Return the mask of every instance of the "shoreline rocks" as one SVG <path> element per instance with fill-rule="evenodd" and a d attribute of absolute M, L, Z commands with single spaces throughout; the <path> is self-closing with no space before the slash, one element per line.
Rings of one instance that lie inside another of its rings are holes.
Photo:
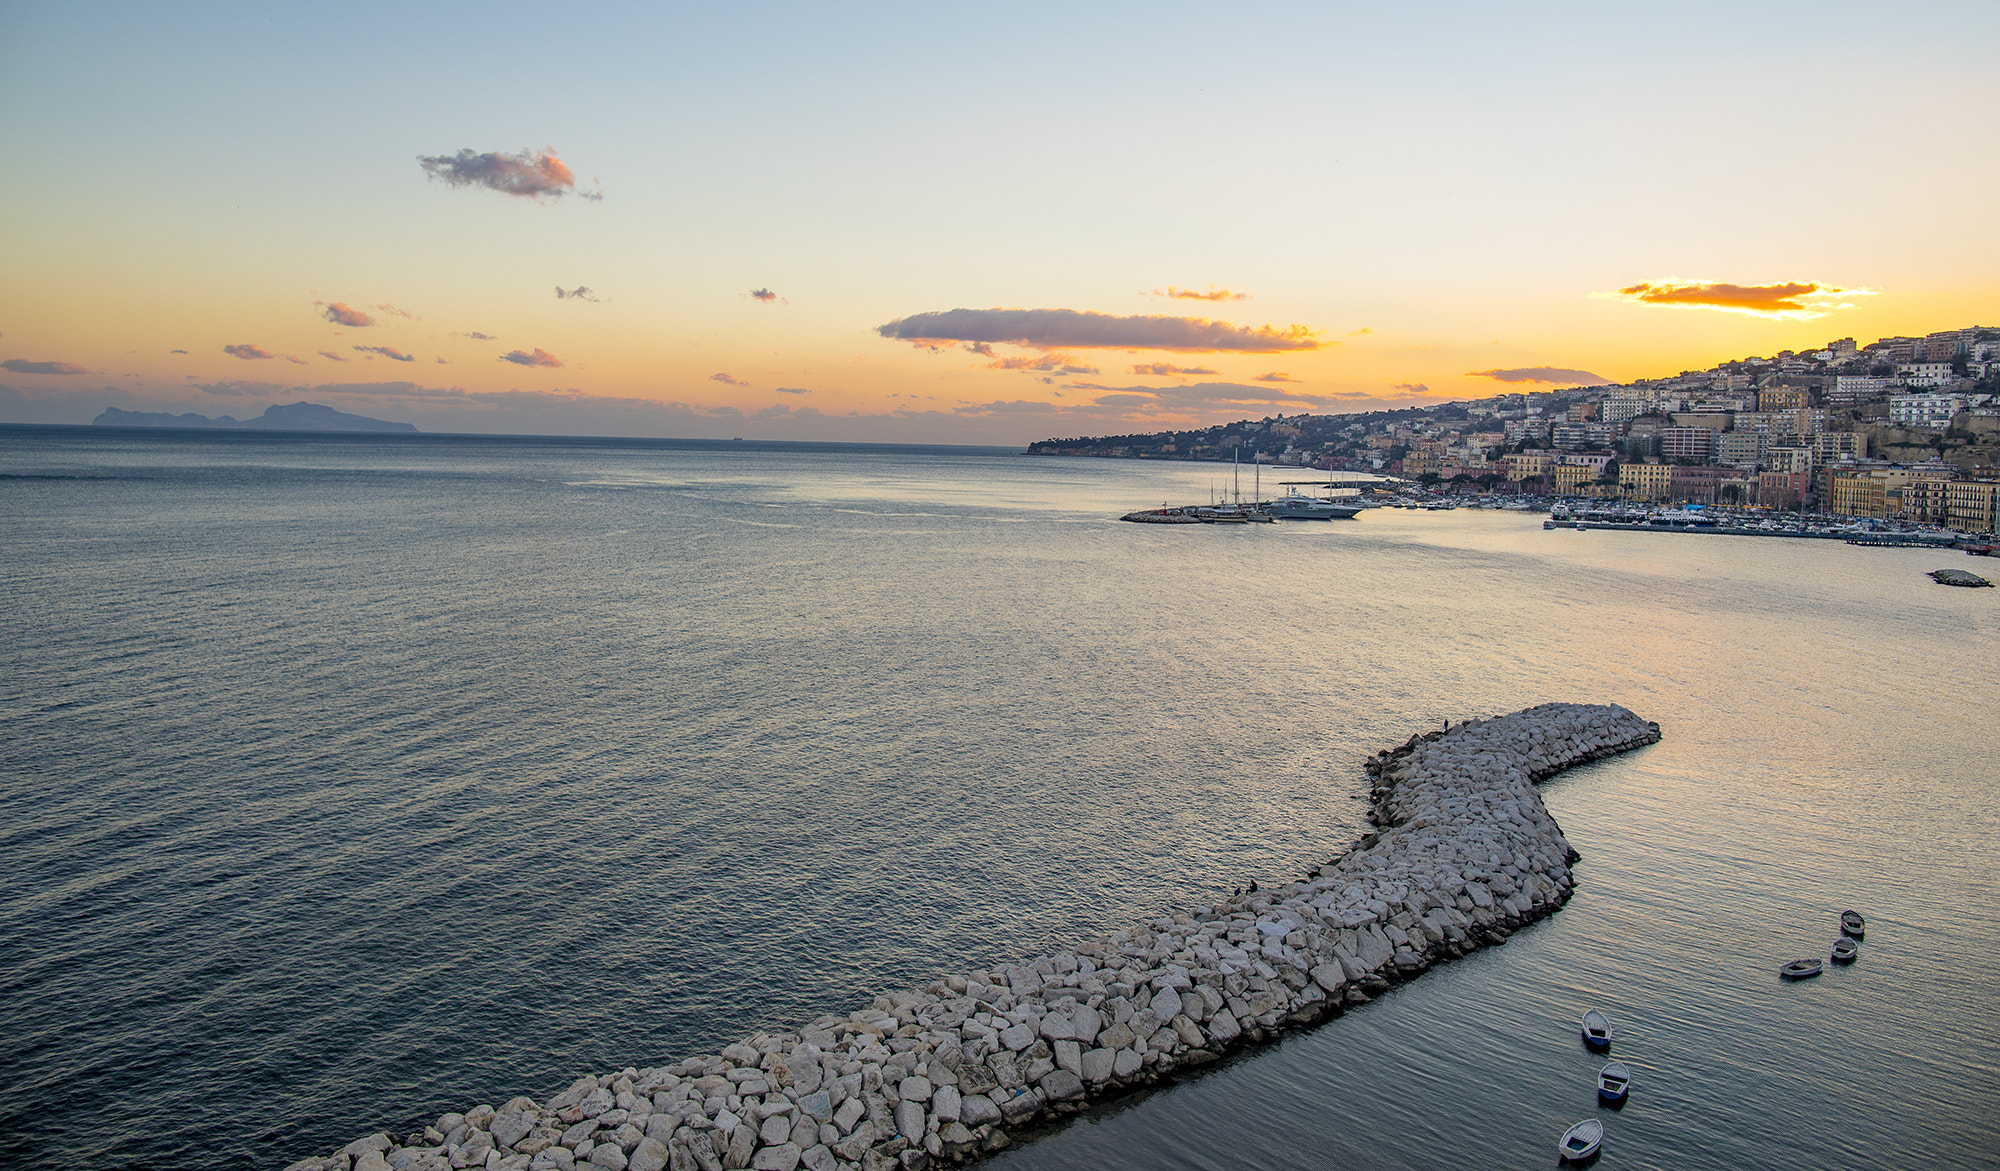
<path fill-rule="evenodd" d="M 1575 765 L 1658 741 L 1659 728 L 1620 706 L 1549 704 L 1420 736 L 1368 759 L 1374 833 L 1300 881 L 1149 921 L 1069 949 L 940 979 L 917 989 L 884 995 L 845 1016 L 823 1015 L 795 1030 L 757 1033 L 712 1055 L 582 1077 L 542 1104 L 525 1097 L 446 1114 L 416 1133 L 364 1135 L 334 1153 L 290 1163 L 286 1171 L 884 1171 L 972 1161 L 1011 1145 L 1012 1135 L 1334 1015 L 1444 961 L 1493 945 L 1568 901 L 1576 856 L 1532 786 Z"/>

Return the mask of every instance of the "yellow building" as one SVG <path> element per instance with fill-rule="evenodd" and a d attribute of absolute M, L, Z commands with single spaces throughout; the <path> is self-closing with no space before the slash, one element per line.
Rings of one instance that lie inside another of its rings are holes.
<path fill-rule="evenodd" d="M 1645 502 L 1660 502 L 1669 499 L 1673 466 L 1665 464 L 1650 464 L 1626 463 L 1619 466 L 1619 481 L 1624 499 Z"/>
<path fill-rule="evenodd" d="M 1827 510 L 1837 515 L 1865 518 L 1886 519 L 1895 511 L 1900 511 L 1903 491 L 1910 478 L 1909 470 L 1901 468 L 1881 468 L 1838 473 L 1830 479 Z"/>
<path fill-rule="evenodd" d="M 1996 527 L 1996 496 L 2000 494 L 2000 484 L 1993 481 L 1963 480 L 1946 483 L 1946 522 L 1949 527 L 1964 532 L 1993 533 Z"/>
<path fill-rule="evenodd" d="M 1506 476 L 1511 481 L 1520 481 L 1547 475 L 1551 462 L 1551 457 L 1546 455 L 1512 454 L 1505 457 L 1507 467 Z"/>
<path fill-rule="evenodd" d="M 1588 466 L 1572 464 L 1557 464 L 1549 469 L 1550 484 L 1554 494 L 1570 496 L 1590 494 L 1584 488 L 1596 480 L 1596 472 Z"/>
<path fill-rule="evenodd" d="M 1948 514 L 1948 486 L 1956 479 L 1951 471 L 1925 469 L 1913 472 L 1903 491 L 1900 515 L 1905 519 L 1925 523 L 1944 524 Z"/>
<path fill-rule="evenodd" d="M 1766 388 L 1758 391 L 1758 411 L 1763 412 L 1786 411 L 1804 409 L 1810 406 L 1810 393 L 1803 389 L 1787 387 Z"/>

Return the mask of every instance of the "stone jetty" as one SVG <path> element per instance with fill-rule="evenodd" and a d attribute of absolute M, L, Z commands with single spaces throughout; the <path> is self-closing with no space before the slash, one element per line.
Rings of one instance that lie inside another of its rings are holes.
<path fill-rule="evenodd" d="M 1307 878 L 1119 930 L 1108 938 L 1014 963 L 956 974 L 793 1029 L 756 1033 L 713 1054 L 585 1076 L 542 1102 L 523 1096 L 444 1115 L 413 1133 L 364 1135 L 334 1154 L 294 1161 L 285 1171 L 736 1171 L 889 1171 L 973 1160 L 1008 1146 L 1014 1133 L 1325 1019 L 1443 961 L 1495 943 L 1559 907 L 1571 895 L 1574 854 L 1532 785 L 1577 764 L 1656 742 L 1660 729 L 1620 706 L 1550 704 L 1421 735 L 1367 760 L 1376 831 Z"/>

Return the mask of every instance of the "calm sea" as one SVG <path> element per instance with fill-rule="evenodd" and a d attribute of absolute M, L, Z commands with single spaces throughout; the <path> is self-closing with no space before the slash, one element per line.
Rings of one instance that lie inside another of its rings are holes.
<path fill-rule="evenodd" d="M 1664 726 L 1664 743 L 1551 781 L 1545 796 L 1582 856 L 1578 897 L 1555 918 L 1306 1035 L 1092 1115 L 1002 1157 L 1001 1167 L 1550 1167 L 1561 1128 L 1597 1111 L 1574 1017 L 1602 1005 L 1637 1076 L 1631 1104 L 1607 1117 L 1606 1167 L 1959 1167 L 2000 1165 L 2000 811 L 2000 591 L 1948 590 L 1922 576 L 1962 555 L 1705 535 L 1546 532 L 1522 514 L 1369 512 L 1356 521 L 1233 528 L 1118 525 L 1119 513 L 1227 488 L 1227 468 L 1038 458 L 984 449 L 407 437 L 312 437 L 0 427 L 0 1161 L 11 1167 L 268 1167 L 449 1109 L 553 1093 L 579 1072 L 662 1062 L 935 976 L 1103 931 L 1247 881 L 1294 878 L 1363 832 L 1361 757 L 1442 721 L 1554 700 L 1621 701 Z M 1828 949 L 1844 906 L 1870 918 L 1860 962 L 1803 985 L 1780 985 L 1778 964 Z"/>

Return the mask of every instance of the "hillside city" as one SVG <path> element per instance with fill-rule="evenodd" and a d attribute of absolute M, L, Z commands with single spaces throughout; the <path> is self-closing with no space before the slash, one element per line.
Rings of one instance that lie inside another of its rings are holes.
<path fill-rule="evenodd" d="M 1966 533 L 1993 533 L 2000 472 L 2000 328 L 1974 327 L 1858 344 L 1845 337 L 1814 351 L 1733 360 L 1706 370 L 1620 384 L 1515 393 L 1425 407 L 1339 415 L 1282 415 L 1178 432 L 1037 441 L 1028 454 L 1220 461 L 1372 473 L 1414 481 L 1433 491 L 1784 510 L 1942 526 Z"/>

